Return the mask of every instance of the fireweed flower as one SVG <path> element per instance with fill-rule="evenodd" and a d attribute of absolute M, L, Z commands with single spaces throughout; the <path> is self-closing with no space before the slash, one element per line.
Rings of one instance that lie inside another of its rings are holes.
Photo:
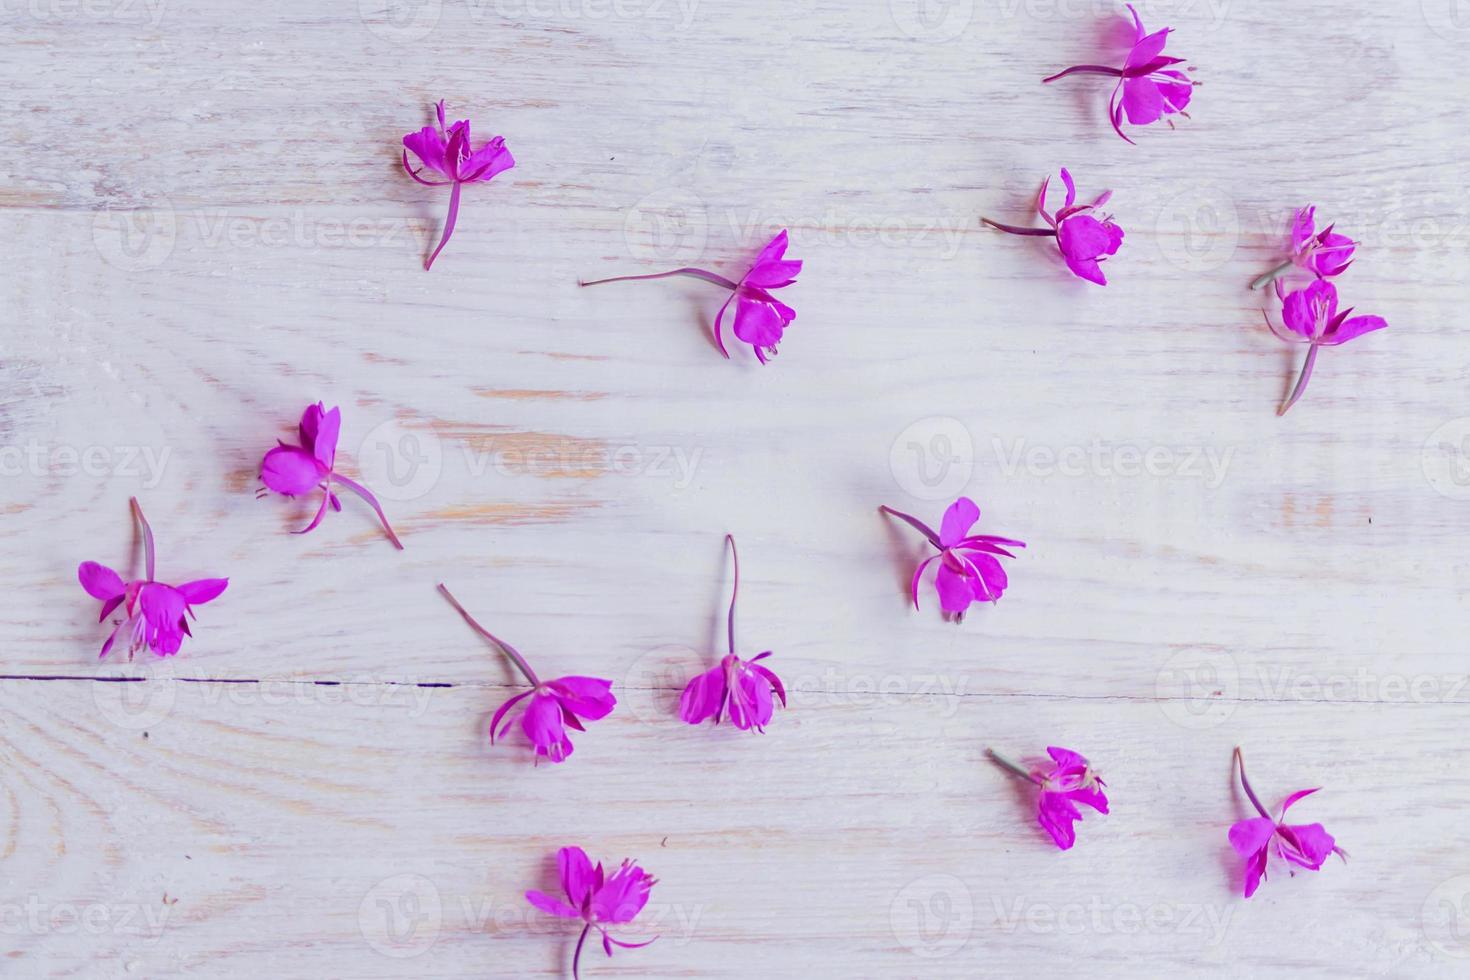
<path fill-rule="evenodd" d="M 1134 143 L 1123 131 L 1121 125 L 1124 114 L 1131 125 L 1146 125 L 1176 113 L 1189 118 L 1185 110 L 1191 99 L 1194 84 L 1185 72 L 1175 68 L 1186 60 L 1162 55 L 1171 27 L 1150 34 L 1146 34 L 1136 9 L 1128 3 L 1135 27 L 1134 41 L 1122 68 L 1090 64 L 1073 66 L 1044 79 L 1042 83 L 1049 83 L 1074 74 L 1099 74 L 1119 79 L 1109 99 L 1109 119 L 1117 134 L 1127 142 Z"/>
<path fill-rule="evenodd" d="M 1311 377 L 1319 349 L 1325 346 L 1338 346 L 1364 334 L 1388 327 L 1385 318 L 1377 316 L 1351 317 L 1352 308 L 1338 313 L 1338 297 L 1336 287 L 1326 279 L 1316 279 L 1307 287 L 1287 294 L 1279 278 L 1275 283 L 1275 291 L 1282 304 L 1282 318 L 1286 329 L 1278 329 L 1265 314 L 1266 324 L 1277 337 L 1288 342 L 1309 345 L 1299 378 L 1289 398 L 1277 412 L 1283 416 L 1302 396 Z"/>
<path fill-rule="evenodd" d="M 1038 821 L 1061 850 L 1069 850 L 1075 843 L 1075 823 L 1083 818 L 1075 804 L 1082 803 L 1104 815 L 1108 814 L 1108 801 L 1102 790 L 1105 784 L 1082 755 L 1065 748 L 1050 747 L 1046 750 L 1052 761 L 1052 765 L 1027 768 L 1002 756 L 990 748 L 987 753 L 995 763 L 1013 774 L 1039 786 Z"/>
<path fill-rule="evenodd" d="M 773 655 L 770 650 L 744 661 L 735 652 L 735 611 L 739 582 L 738 554 L 733 536 L 726 535 L 734 567 L 734 581 L 727 621 L 728 652 L 716 667 L 693 678 L 682 692 L 679 708 L 680 719 L 695 726 L 712 717 L 717 726 L 726 710 L 734 727 L 743 731 L 753 729 L 761 733 L 773 717 L 774 695 L 786 707 L 786 694 L 782 682 L 774 672 L 758 662 Z"/>
<path fill-rule="evenodd" d="M 1291 249 L 1289 257 L 1277 266 L 1252 282 L 1250 288 L 1259 289 L 1278 279 L 1295 266 L 1319 278 L 1335 277 L 1343 273 L 1351 263 L 1357 243 L 1346 236 L 1336 233 L 1334 224 L 1318 233 L 1315 228 L 1315 207 L 1309 206 L 1295 212 L 1291 235 Z"/>
<path fill-rule="evenodd" d="M 490 725 L 491 744 L 504 737 L 518 717 L 522 729 L 534 748 L 536 762 L 543 758 L 555 763 L 563 762 L 573 753 L 573 745 L 566 730 L 586 731 L 581 720 L 597 721 L 609 715 L 616 704 L 609 680 L 580 676 L 569 676 L 542 682 L 516 649 L 487 630 L 461 605 L 444 584 L 440 583 L 438 589 L 472 628 L 497 646 L 521 672 L 533 688 L 515 696 L 497 708 Z M 510 714 L 513 708 L 527 698 L 531 699 L 517 714 Z"/>
<path fill-rule="evenodd" d="M 777 345 L 782 340 L 785 328 L 796 318 L 796 311 L 775 298 L 770 291 L 792 285 L 801 271 L 802 261 L 784 259 L 788 244 L 788 232 L 783 230 L 765 246 L 743 278 L 738 283 L 704 269 L 686 267 L 659 274 L 624 276 L 580 282 L 581 287 L 613 282 L 651 280 L 680 276 L 695 278 L 732 291 L 715 318 L 713 332 L 717 345 L 726 358 L 730 357 L 722 336 L 723 317 L 731 302 L 737 304 L 732 328 L 737 339 L 751 345 L 756 356 L 762 364 L 777 353 Z"/>
<path fill-rule="evenodd" d="M 1008 585 L 1008 578 L 997 556 L 1015 558 L 1007 548 L 1025 547 L 1024 542 L 991 535 L 969 534 L 980 515 L 979 507 L 969 498 L 961 497 L 946 510 L 938 533 L 916 518 L 885 506 L 880 507 L 880 512 L 899 518 L 922 533 L 939 552 L 921 562 L 915 570 L 911 583 L 911 593 L 915 608 L 919 608 L 919 585 L 926 568 L 937 559 L 941 563 L 935 581 L 943 611 L 953 615 L 959 623 L 973 600 L 997 602 Z"/>
<path fill-rule="evenodd" d="M 1063 168 L 1059 173 L 1067 191 L 1063 205 L 1053 216 L 1046 207 L 1050 177 L 1044 178 L 1036 203 L 1036 210 L 1049 228 L 1025 228 L 1000 223 L 987 218 L 981 218 L 983 223 L 1009 234 L 1038 237 L 1054 237 L 1068 268 L 1079 277 L 1103 286 L 1108 283 L 1099 263 L 1118 252 L 1124 238 L 1124 232 L 1112 219 L 1111 213 L 1099 216 L 1095 213 L 1111 199 L 1112 190 L 1104 191 L 1090 204 L 1077 204 L 1075 183 L 1067 169 Z"/>
<path fill-rule="evenodd" d="M 502 136 L 494 136 L 477 150 L 472 149 L 469 120 L 460 120 L 446 127 L 445 107 L 442 98 L 436 105 L 438 128 L 426 126 L 417 132 L 404 135 L 403 166 L 408 175 L 421 184 L 428 186 L 451 185 L 449 208 L 441 240 L 425 263 L 426 272 L 450 239 L 456 223 L 462 185 L 470 183 L 488 182 L 499 174 L 514 167 L 515 162 Z M 419 176 L 425 168 L 448 179 L 443 181 L 429 180 Z M 413 152 L 424 165 L 416 170 L 409 164 L 408 151 Z"/>
<path fill-rule="evenodd" d="M 1285 861 L 1289 874 L 1295 875 L 1294 866 L 1318 871 L 1330 855 L 1335 854 L 1345 862 L 1347 856 L 1321 824 L 1289 825 L 1284 823 L 1286 812 L 1296 802 L 1321 788 L 1300 790 L 1288 796 L 1282 805 L 1280 819 L 1273 819 L 1254 792 L 1246 777 L 1241 750 L 1237 746 L 1233 760 L 1238 766 L 1241 786 L 1260 816 L 1235 823 L 1228 832 L 1229 842 L 1238 855 L 1246 860 L 1243 896 L 1250 899 L 1266 876 L 1268 860 L 1272 854 Z"/>
<path fill-rule="evenodd" d="M 332 487 L 339 485 L 358 495 L 373 508 L 393 545 L 402 551 L 403 546 L 392 529 L 375 496 L 364 486 L 335 471 L 335 456 L 342 417 L 337 406 L 327 412 L 320 402 L 306 408 L 299 424 L 300 447 L 278 442 L 278 446 L 264 455 L 259 476 L 267 489 L 288 496 L 297 496 L 316 489 L 323 490 L 321 505 L 308 526 L 294 533 L 304 534 L 313 530 L 321 523 L 329 506 L 340 513 L 342 505 Z M 257 498 L 267 491 L 257 491 Z"/>
<path fill-rule="evenodd" d="M 613 954 L 613 946 L 628 949 L 642 948 L 654 942 L 658 937 L 642 943 L 628 943 L 611 938 L 607 926 L 628 924 L 637 916 L 647 903 L 655 879 L 630 860 L 625 860 L 608 875 L 600 862 L 594 867 L 581 847 L 564 847 L 558 851 L 558 866 L 565 902 L 536 890 L 527 891 L 524 896 L 533 907 L 552 916 L 583 921 L 584 925 L 575 948 L 572 966 L 573 980 L 579 980 L 579 963 L 582 950 L 590 931 L 595 928 L 600 932 L 605 953 L 610 958 Z"/>
<path fill-rule="evenodd" d="M 161 657 L 178 654 L 185 635 L 191 635 L 187 619 L 194 616 L 193 606 L 207 603 L 220 595 L 228 585 L 228 579 L 200 579 L 176 587 L 155 580 L 155 548 L 153 534 L 136 498 L 131 498 L 130 503 L 143 540 L 145 556 L 145 579 L 126 583 L 114 570 L 95 562 L 82 562 L 78 568 L 78 578 L 85 592 L 104 603 L 98 622 L 103 621 L 121 605 L 126 617 L 115 626 L 100 649 L 99 659 L 105 657 L 120 634 L 126 637 L 129 661 L 137 650 L 145 646 Z"/>

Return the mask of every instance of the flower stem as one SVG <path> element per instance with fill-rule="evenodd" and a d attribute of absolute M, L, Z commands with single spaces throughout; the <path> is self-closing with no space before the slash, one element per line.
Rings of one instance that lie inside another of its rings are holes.
<path fill-rule="evenodd" d="M 1239 768 L 1240 781 L 1245 792 L 1250 800 L 1261 816 L 1271 820 L 1270 815 L 1263 806 L 1250 785 L 1246 777 L 1241 749 L 1237 746 L 1234 751 L 1234 758 Z"/>
<path fill-rule="evenodd" d="M 898 511 L 885 505 L 881 505 L 879 511 L 904 521 L 919 531 L 937 548 L 943 551 L 943 547 L 937 534 L 927 525 L 913 516 Z"/>
<path fill-rule="evenodd" d="M 579 963 L 582 950 L 591 927 L 590 921 L 585 926 L 580 935 L 575 949 L 572 967 L 572 971 L 574 980 L 580 980 L 579 975 Z"/>
<path fill-rule="evenodd" d="M 154 537 L 149 524 L 136 497 L 131 497 L 130 501 L 131 507 L 142 534 L 145 553 L 145 563 L 146 581 L 153 582 L 155 573 L 155 546 Z"/>
<path fill-rule="evenodd" d="M 1294 262 L 1288 259 L 1255 279 L 1250 285 L 1251 290 L 1263 288 L 1279 278 L 1292 268 Z"/>
<path fill-rule="evenodd" d="M 678 276 L 684 276 L 698 279 L 733 291 L 738 288 L 738 284 L 715 273 L 691 267 L 685 267 L 667 272 L 655 274 L 621 276 L 589 281 L 579 281 L 579 285 L 584 287 L 613 282 L 640 281 L 661 279 Z"/>
<path fill-rule="evenodd" d="M 726 541 L 730 548 L 734 570 L 734 579 L 730 604 L 727 620 L 728 653 L 735 654 L 735 613 L 739 584 L 739 568 L 738 553 L 733 535 L 727 534 Z"/>
<path fill-rule="evenodd" d="M 1278 411 L 1278 417 L 1283 416 L 1300 398 L 1304 393 L 1313 371 L 1316 359 L 1321 345 L 1314 341 L 1309 348 L 1297 383 L 1286 403 Z"/>
<path fill-rule="evenodd" d="M 1083 64 L 1071 67 L 1042 80 L 1044 84 L 1075 74 L 1083 73 L 1090 74 L 1100 74 L 1115 77 L 1123 77 L 1124 73 L 1122 70 L 1108 66 Z"/>
<path fill-rule="evenodd" d="M 1007 233 L 1015 235 L 1038 237 L 1056 237 L 1058 232 L 1054 229 L 1044 229 L 1026 228 L 1000 223 L 985 217 L 981 217 L 982 223 Z"/>
<path fill-rule="evenodd" d="M 398 550 L 404 550 L 404 546 L 393 531 L 384 512 L 376 498 L 367 488 L 344 476 L 339 473 L 333 472 L 330 479 L 341 484 L 360 497 L 371 506 L 378 516 L 389 539 Z"/>
<path fill-rule="evenodd" d="M 540 687 L 539 679 L 526 660 L 516 649 L 487 630 L 464 608 L 443 583 L 439 583 L 437 589 L 450 602 L 473 629 L 499 646 L 534 687 Z"/>
<path fill-rule="evenodd" d="M 1013 774 L 1031 783 L 1039 783 L 1038 778 L 1031 772 L 1019 764 L 1001 755 L 991 748 L 987 748 L 986 753 L 992 761 Z"/>
<path fill-rule="evenodd" d="M 462 183 L 456 179 L 451 190 L 449 207 L 444 229 L 439 243 L 425 263 L 425 270 L 429 272 L 434 261 L 449 241 L 455 227 L 459 208 Z"/>

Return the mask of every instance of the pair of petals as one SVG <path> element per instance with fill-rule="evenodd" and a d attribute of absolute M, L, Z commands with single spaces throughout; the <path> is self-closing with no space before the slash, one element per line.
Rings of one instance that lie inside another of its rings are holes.
<path fill-rule="evenodd" d="M 789 243 L 788 231 L 782 230 L 765 247 L 717 314 L 715 325 L 715 336 L 721 351 L 728 357 L 722 336 L 722 320 L 731 302 L 736 303 L 733 330 L 738 339 L 752 346 L 758 359 L 765 364 L 768 354 L 774 354 L 787 326 L 796 318 L 796 311 L 772 296 L 770 290 L 783 288 L 794 283 L 802 268 L 802 261 L 784 259 Z"/>
<path fill-rule="evenodd" d="M 1270 854 L 1274 848 L 1289 864 L 1311 870 L 1319 870 L 1331 854 L 1340 852 L 1333 838 L 1320 823 L 1304 825 L 1289 825 L 1284 823 L 1287 810 L 1297 801 L 1319 790 L 1315 788 L 1292 793 L 1282 806 L 1281 821 L 1274 821 L 1267 817 L 1258 817 L 1238 822 L 1231 827 L 1228 835 L 1231 846 L 1246 862 L 1244 893 L 1246 898 L 1251 897 L 1265 878 Z"/>
<path fill-rule="evenodd" d="M 1038 801 L 1038 821 L 1051 837 L 1059 849 L 1067 850 L 1074 846 L 1076 837 L 1074 824 L 1083 818 L 1076 804 L 1087 805 L 1105 816 L 1108 812 L 1108 801 L 1102 789 L 1106 784 L 1093 774 L 1086 759 L 1072 750 L 1050 746 L 1047 750 L 1055 765 L 1053 769 L 1043 777 L 1042 786 Z"/>
<path fill-rule="evenodd" d="M 773 717 L 775 697 L 786 707 L 786 692 L 779 676 L 758 662 L 772 655 L 767 650 L 746 662 L 733 653 L 725 656 L 718 666 L 693 678 L 681 694 L 679 716 L 685 723 L 697 725 L 712 717 L 717 725 L 727 711 L 731 722 L 737 729 L 762 731 Z"/>
<path fill-rule="evenodd" d="M 1282 318 L 1287 329 L 1305 339 L 1327 346 L 1336 346 L 1368 333 L 1387 327 L 1386 319 L 1378 316 L 1365 316 L 1351 317 L 1351 309 L 1338 314 L 1338 294 L 1335 286 L 1324 279 L 1319 279 L 1302 289 L 1283 296 Z"/>
<path fill-rule="evenodd" d="M 505 737 L 516 718 L 507 716 L 515 706 L 526 699 L 531 699 L 520 715 L 521 727 L 534 749 L 538 759 L 545 758 L 554 763 L 562 762 L 573 753 L 573 745 L 566 729 L 585 731 L 582 720 L 595 721 L 606 717 L 618 703 L 611 692 L 611 680 L 580 676 L 568 676 L 542 683 L 537 687 L 517 695 L 506 702 L 495 712 L 490 727 L 492 742 Z"/>

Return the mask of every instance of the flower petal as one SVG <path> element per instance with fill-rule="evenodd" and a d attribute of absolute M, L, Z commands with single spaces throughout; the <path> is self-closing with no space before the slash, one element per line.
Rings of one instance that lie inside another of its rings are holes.
<path fill-rule="evenodd" d="M 528 891 L 524 894 L 528 902 L 540 911 L 563 918 L 580 919 L 582 914 L 576 909 L 539 891 Z"/>
<path fill-rule="evenodd" d="M 1264 849 L 1275 831 L 1275 823 L 1268 818 L 1258 817 L 1234 823 L 1228 833 L 1229 842 L 1238 855 L 1246 857 Z"/>
<path fill-rule="evenodd" d="M 596 878 L 593 865 L 585 851 L 578 846 L 562 847 L 558 852 L 558 867 L 562 886 L 570 902 L 580 910 L 596 885 Z"/>
<path fill-rule="evenodd" d="M 980 517 L 980 510 L 973 500 L 967 497 L 960 497 L 947 508 L 942 518 L 939 536 L 941 545 L 945 548 L 952 547 L 963 539 Z"/>
<path fill-rule="evenodd" d="M 289 496 L 296 496 L 307 492 L 317 486 L 326 475 L 326 471 L 315 457 L 300 448 L 281 445 L 267 452 L 262 461 L 260 478 L 270 490 Z"/>
<path fill-rule="evenodd" d="M 225 578 L 197 580 L 177 586 L 178 591 L 183 597 L 186 605 L 195 605 L 204 604 L 219 596 L 226 588 L 229 580 Z"/>
<path fill-rule="evenodd" d="M 590 720 L 599 720 L 607 716 L 617 704 L 616 698 L 609 692 L 613 681 L 583 676 L 568 676 L 547 682 L 546 686 L 560 699 L 564 707 L 581 717 Z"/>
<path fill-rule="evenodd" d="M 689 681 L 681 695 L 679 707 L 679 718 L 689 724 L 699 724 L 709 718 L 716 716 L 725 694 L 724 683 L 725 672 L 722 666 L 717 667 L 696 676 Z"/>
<path fill-rule="evenodd" d="M 958 614 L 963 613 L 969 606 L 974 598 L 973 588 L 969 580 L 951 568 L 947 561 L 940 565 L 935 581 L 942 609 L 947 612 Z"/>
<path fill-rule="evenodd" d="M 110 601 L 123 595 L 126 591 L 126 585 L 118 574 L 111 569 L 96 562 L 87 561 L 80 564 L 78 568 L 78 578 L 81 585 L 88 594 L 94 598 L 105 601 Z"/>

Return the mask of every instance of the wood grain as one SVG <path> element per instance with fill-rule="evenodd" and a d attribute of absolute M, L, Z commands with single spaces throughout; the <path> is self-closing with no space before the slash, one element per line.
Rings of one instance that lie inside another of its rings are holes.
<path fill-rule="evenodd" d="M 557 976 L 574 939 L 520 907 L 560 843 L 642 858 L 659 878 L 660 942 L 586 969 L 607 976 L 1003 976 L 1074 959 L 1100 975 L 1454 976 L 1470 952 L 1465 780 L 1455 758 L 1470 699 L 1463 651 L 1470 489 L 1463 270 L 1470 238 L 1461 101 L 1470 33 L 1443 3 L 1143 3 L 1140 13 L 1200 69 L 1193 119 L 1122 144 L 1105 124 L 1106 84 L 1038 81 L 1068 63 L 1100 60 L 1119 21 L 1111 5 L 1033 1 L 750 4 L 686 0 L 370 0 L 338 6 L 188 0 L 21 0 L 0 6 L 0 259 L 0 596 L 3 919 L 15 975 Z M 1297 362 L 1261 325 L 1262 298 L 1244 286 L 1279 257 L 1290 209 L 1309 202 L 1363 244 L 1343 297 L 1392 328 L 1324 354 L 1304 402 L 1276 419 Z M 176 661 L 96 664 L 105 629 L 74 581 L 78 561 L 137 562 L 126 499 L 138 494 L 153 521 L 163 577 L 230 576 Z M 583 737 L 567 766 L 531 772 L 520 752 L 485 745 L 483 725 L 516 678 L 432 590 L 440 579 L 546 672 L 612 676 L 623 707 Z M 1004 600 L 953 627 L 903 594 L 922 542 L 877 514 L 884 503 L 933 518 L 961 491 L 981 502 L 984 529 L 1027 540 Z M 784 226 L 807 267 L 788 299 L 801 311 L 773 365 L 721 360 L 708 335 L 719 292 L 677 281 L 576 288 L 579 279 L 699 264 L 738 276 L 768 234 Z M 678 686 L 718 650 L 728 576 L 720 540 L 729 531 L 743 548 L 741 631 L 791 683 L 795 702 L 763 739 L 685 729 L 667 719 Z M 1323 784 L 1305 815 L 1328 824 L 1353 858 L 1240 901 L 1223 829 L 1241 813 L 1228 781 L 1229 748 L 1242 741 L 1268 794 Z M 259 457 L 314 398 L 343 406 L 343 467 L 377 489 L 407 548 L 398 554 L 355 502 L 304 538 L 309 504 L 254 497 Z M 518 167 L 467 194 L 454 241 L 426 275 L 446 200 L 402 176 L 395 147 L 442 96 L 481 133 L 505 133 Z M 978 218 L 1023 221 L 1039 180 L 1066 165 L 1087 192 L 1110 188 L 1127 239 L 1102 290 L 1071 279 L 1044 243 L 995 235 Z M 1068 855 L 1051 852 L 983 746 L 1033 752 L 1060 741 L 1096 759 L 1117 802 Z M 383 931 L 407 924 L 437 896 L 441 921 L 430 944 Z M 71 908 L 104 926 L 65 927 Z M 36 927 L 27 905 L 63 913 Z"/>

